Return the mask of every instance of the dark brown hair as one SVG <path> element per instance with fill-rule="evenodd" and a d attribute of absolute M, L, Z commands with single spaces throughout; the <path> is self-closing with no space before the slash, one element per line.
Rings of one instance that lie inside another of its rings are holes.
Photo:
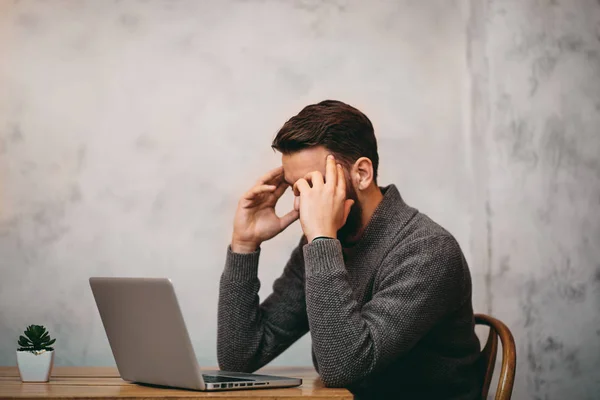
<path fill-rule="evenodd" d="M 366 157 L 370 159 L 373 165 L 374 181 L 376 182 L 379 159 L 377 149 L 377 144 L 372 124 L 368 117 L 352 106 L 336 100 L 327 100 L 307 106 L 295 116 L 288 120 L 278 132 L 272 143 L 272 148 L 284 154 L 288 154 L 308 148 L 318 146 L 323 146 L 328 150 L 347 167 L 351 166 L 359 157 Z"/>

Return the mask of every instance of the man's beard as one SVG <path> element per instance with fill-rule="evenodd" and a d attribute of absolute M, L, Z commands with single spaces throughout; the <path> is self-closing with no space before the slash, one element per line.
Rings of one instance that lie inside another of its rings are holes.
<path fill-rule="evenodd" d="M 351 243 L 355 241 L 362 227 L 362 207 L 358 199 L 357 194 L 353 186 L 351 181 L 347 180 L 346 184 L 347 198 L 355 201 L 351 208 L 345 224 L 337 232 L 338 239 L 343 243 Z"/>

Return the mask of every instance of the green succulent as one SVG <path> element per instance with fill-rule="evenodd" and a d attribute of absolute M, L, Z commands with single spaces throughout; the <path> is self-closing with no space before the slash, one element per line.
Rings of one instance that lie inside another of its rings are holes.
<path fill-rule="evenodd" d="M 17 351 L 30 351 L 32 352 L 45 350 L 50 351 L 55 350 L 50 346 L 55 343 L 56 339 L 51 339 L 48 332 L 44 326 L 38 325 L 30 325 L 24 332 L 25 337 L 22 334 L 19 338 L 18 343 L 20 347 Z"/>

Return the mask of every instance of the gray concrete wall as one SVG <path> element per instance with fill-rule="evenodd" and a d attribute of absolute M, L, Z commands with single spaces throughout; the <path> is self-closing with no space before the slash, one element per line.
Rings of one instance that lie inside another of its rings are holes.
<path fill-rule="evenodd" d="M 268 146 L 279 125 L 306 105 L 329 97 L 344 100 L 362 109 L 373 120 L 380 144 L 381 184 L 396 183 L 407 200 L 455 233 L 472 267 L 475 309 L 504 319 L 515 332 L 519 355 L 515 399 L 595 398 L 600 391 L 599 286 L 600 120 L 600 6 L 594 1 L 371 1 L 210 2 L 153 0 L 144 2 L 0 1 L 0 207 L 0 365 L 13 365 L 17 335 L 29 323 L 45 323 L 57 337 L 57 365 L 109 365 L 114 363 L 86 281 L 91 275 L 170 276 L 174 281 L 200 362 L 214 366 L 217 287 L 237 198 L 260 173 L 280 163 Z M 297 224 L 263 247 L 260 275 L 265 297 L 301 232 Z M 310 366 L 310 340 L 307 336 L 273 363 Z M 288 194 L 279 207 L 283 213 L 292 205 Z"/>
<path fill-rule="evenodd" d="M 470 66 L 472 81 L 472 131 L 479 212 L 480 246 L 475 246 L 481 266 L 485 266 L 486 300 L 489 312 L 502 318 L 513 329 L 518 345 L 518 368 L 515 392 L 517 399 L 596 399 L 600 397 L 600 220 L 600 3 L 593 1 L 539 1 L 497 0 L 486 2 L 473 1 L 469 34 Z"/>
<path fill-rule="evenodd" d="M 425 4 L 414 2 L 340 2 L 138 1 L 3 2 L 2 83 L 1 145 L 2 207 L 0 226 L 1 281 L 0 297 L 0 363 L 12 364 L 17 333 L 26 323 L 47 323 L 58 337 L 57 364 L 109 364 L 113 362 L 86 279 L 92 275 L 119 275 L 172 276 L 202 363 L 216 364 L 215 349 L 217 288 L 238 197 L 266 170 L 281 164 L 269 145 L 280 125 L 306 105 L 327 98 L 342 99 L 362 109 L 374 120 L 381 147 L 381 183 L 397 182 L 409 200 L 442 221 L 469 249 L 471 204 L 460 188 L 469 185 L 463 105 L 467 103 L 464 22 L 460 3 L 442 0 Z M 297 224 L 264 247 L 261 260 L 262 296 L 267 294 L 300 236 Z M 310 365 L 309 337 L 276 362 Z M 292 196 L 283 198 L 282 213 L 292 207 Z"/>

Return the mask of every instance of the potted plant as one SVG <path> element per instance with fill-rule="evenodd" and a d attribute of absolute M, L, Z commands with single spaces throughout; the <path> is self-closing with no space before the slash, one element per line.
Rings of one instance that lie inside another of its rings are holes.
<path fill-rule="evenodd" d="M 51 339 L 48 332 L 44 326 L 38 325 L 30 325 L 24 332 L 25 336 L 21 335 L 18 340 L 19 348 L 17 351 L 17 363 L 22 382 L 46 382 L 49 380 L 54 358 L 54 348 L 49 346 L 55 343 L 55 339 Z"/>

